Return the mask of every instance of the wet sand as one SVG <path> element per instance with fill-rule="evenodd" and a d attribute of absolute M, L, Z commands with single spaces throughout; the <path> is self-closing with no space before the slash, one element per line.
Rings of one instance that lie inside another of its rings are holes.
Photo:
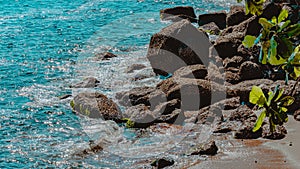
<path fill-rule="evenodd" d="M 215 169 L 233 169 L 237 168 L 246 169 L 251 169 L 255 168 L 260 169 L 296 169 L 300 168 L 300 133 L 298 133 L 300 130 L 300 122 L 294 120 L 292 116 L 289 116 L 289 122 L 285 125 L 288 131 L 288 133 L 284 139 L 280 140 L 270 140 L 264 139 L 248 140 L 234 139 L 227 142 L 222 143 L 223 148 L 219 150 L 219 154 L 215 157 L 208 158 L 206 161 L 199 161 L 199 163 L 192 164 L 187 168 L 200 169 L 204 168 Z"/>

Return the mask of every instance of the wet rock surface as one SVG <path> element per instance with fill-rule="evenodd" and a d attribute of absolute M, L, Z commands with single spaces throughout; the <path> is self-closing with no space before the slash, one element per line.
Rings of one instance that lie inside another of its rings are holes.
<path fill-rule="evenodd" d="M 176 17 L 182 18 L 184 19 L 188 18 L 193 19 L 196 21 L 196 16 L 193 7 L 189 6 L 179 6 L 177 7 L 172 8 L 168 8 L 161 10 L 160 11 L 160 16 L 162 20 L 172 20 Z"/>
<path fill-rule="evenodd" d="M 117 122 L 120 122 L 122 115 L 120 110 L 116 103 L 115 103 L 110 99 L 104 95 L 100 93 L 96 92 L 82 92 L 84 93 L 80 93 L 74 97 L 74 98 L 71 102 L 71 106 L 74 112 L 80 114 L 87 116 L 91 118 L 101 118 L 105 120 L 113 120 Z"/>
<path fill-rule="evenodd" d="M 74 85 L 71 85 L 72 88 L 92 88 L 96 87 L 99 82 L 96 78 L 92 77 L 87 77 L 89 78 L 85 78 L 82 82 L 80 82 Z"/>
<path fill-rule="evenodd" d="M 191 151 L 194 151 L 190 154 L 193 155 L 212 155 L 210 156 L 216 155 L 218 151 L 218 147 L 216 145 L 214 140 L 211 141 L 207 143 L 202 144 L 195 146 L 195 148 Z"/>
<path fill-rule="evenodd" d="M 118 56 L 110 52 L 106 52 L 104 53 L 99 53 L 94 56 L 94 60 L 98 61 L 109 60 L 112 58 L 116 57 Z"/>
<path fill-rule="evenodd" d="M 151 164 L 151 166 L 153 166 L 157 168 L 158 169 L 164 168 L 168 166 L 171 166 L 175 163 L 173 159 L 164 157 L 165 158 L 161 158 L 154 160 Z"/>

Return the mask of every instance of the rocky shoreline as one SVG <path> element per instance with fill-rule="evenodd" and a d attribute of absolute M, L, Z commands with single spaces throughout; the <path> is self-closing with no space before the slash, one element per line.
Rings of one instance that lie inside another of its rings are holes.
<path fill-rule="evenodd" d="M 260 17 L 270 19 L 274 16 L 278 16 L 282 8 L 287 9 L 291 15 L 291 21 L 295 23 L 299 22 L 299 9 L 293 10 L 292 4 L 274 3 L 267 3 L 261 16 L 246 15 L 242 6 L 233 6 L 228 13 L 222 11 L 217 13 L 205 14 L 196 17 L 193 7 L 178 7 L 161 10 L 161 19 L 172 21 L 173 23 L 152 36 L 149 46 L 147 56 L 155 74 L 166 78 L 154 87 L 141 87 L 122 92 L 116 94 L 116 102 L 100 93 L 80 93 L 71 100 L 71 106 L 74 112 L 92 118 L 102 118 L 106 120 L 112 120 L 118 123 L 126 123 L 126 128 L 134 128 L 137 132 L 144 131 L 139 137 L 147 137 L 147 132 L 161 132 L 191 124 L 193 128 L 189 128 L 189 132 L 194 133 L 200 132 L 203 127 L 209 127 L 212 131 L 212 136 L 205 140 L 197 140 L 192 143 L 197 137 L 188 136 L 181 142 L 182 146 L 178 152 L 168 152 L 151 163 L 147 161 L 145 165 L 160 168 L 169 166 L 174 167 L 182 167 L 176 159 L 170 159 L 169 155 L 176 155 L 182 157 L 181 161 L 195 155 L 206 156 L 218 156 L 227 147 L 220 143 L 229 138 L 229 140 L 254 139 L 261 138 L 275 140 L 286 138 L 287 131 L 284 126 L 277 126 L 275 133 L 270 133 L 268 123 L 264 122 L 262 128 L 256 132 L 251 132 L 258 115 L 254 112 L 257 108 L 249 102 L 249 96 L 252 86 L 260 86 L 265 94 L 279 85 L 284 89 L 284 95 L 290 93 L 295 83 L 294 79 L 289 81 L 289 85 L 285 85 L 285 72 L 273 70 L 270 66 L 260 64 L 258 60 L 259 50 L 255 48 L 247 49 L 242 44 L 243 38 L 247 35 L 259 36 L 261 27 L 258 21 Z M 87 78 L 83 82 L 70 86 L 74 88 L 95 88 L 98 82 L 96 78 Z M 300 90 L 298 86 L 295 91 L 295 101 L 289 108 L 290 112 L 297 114 L 300 110 Z M 135 64 L 127 71 L 129 72 L 145 68 L 145 66 Z M 107 60 L 116 56 L 106 52 L 103 56 L 96 57 Z M 217 40 L 210 40 L 208 34 L 217 36 Z M 100 146 L 94 146 L 98 152 Z M 197 23 L 199 28 L 195 27 L 193 23 Z M 126 110 L 121 112 L 120 106 Z"/>

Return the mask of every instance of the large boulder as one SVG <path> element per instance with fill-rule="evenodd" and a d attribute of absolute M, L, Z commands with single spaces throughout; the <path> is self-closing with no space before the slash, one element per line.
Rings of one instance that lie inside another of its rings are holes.
<path fill-rule="evenodd" d="M 91 118 L 101 118 L 105 120 L 113 120 L 117 122 L 118 122 L 122 119 L 122 115 L 120 110 L 116 103 L 115 103 L 104 95 L 100 93 L 96 92 L 83 92 L 85 93 L 80 93 L 74 97 L 70 104 L 74 112 L 80 114 L 87 116 Z"/>
<path fill-rule="evenodd" d="M 175 70 L 187 65 L 202 64 L 208 64 L 209 48 L 212 46 L 205 34 L 196 28 L 187 20 L 181 20 L 163 29 L 158 33 L 154 34 L 151 38 L 147 55 L 154 72 L 157 74 L 166 76 L 170 73 L 173 74 Z"/>
<path fill-rule="evenodd" d="M 167 100 L 177 99 L 181 100 L 181 108 L 183 111 L 192 110 L 198 110 L 203 107 L 207 106 L 215 102 L 217 102 L 225 98 L 226 91 L 224 86 L 221 85 L 214 82 L 209 81 L 201 79 L 179 78 L 173 77 L 175 78 L 170 78 L 161 82 L 161 83 L 157 85 L 157 88 L 164 92 L 166 95 Z"/>
<path fill-rule="evenodd" d="M 198 20 L 198 25 L 201 26 L 207 24 L 211 22 L 213 22 L 221 29 L 227 28 L 226 27 L 226 12 L 219 12 L 217 13 L 212 13 L 199 15 Z"/>
<path fill-rule="evenodd" d="M 235 33 L 242 33 L 243 36 L 241 38 L 242 41 L 244 38 L 244 36 L 249 35 L 258 36 L 262 27 L 259 23 L 259 17 L 257 16 L 253 16 L 248 19 L 242 22 L 237 25 L 227 27 L 221 34 L 221 36 L 224 36 L 228 34 Z"/>
<path fill-rule="evenodd" d="M 246 15 L 245 11 L 245 7 L 241 6 L 232 6 L 231 8 L 230 6 L 230 11 L 227 15 L 226 22 L 228 27 L 231 26 L 237 25 L 242 22 L 246 20 L 250 17 L 250 15 Z"/>
<path fill-rule="evenodd" d="M 281 4 L 278 4 L 270 2 L 271 3 L 266 3 L 264 7 L 263 12 L 260 17 L 261 17 L 265 18 L 269 20 L 272 19 L 273 16 L 277 17 L 280 13 L 282 8 L 280 5 Z"/>
<path fill-rule="evenodd" d="M 180 6 L 172 8 L 168 8 L 161 10 L 160 11 L 160 16 L 162 20 L 173 20 L 173 22 L 175 18 L 189 19 L 191 21 L 196 21 L 196 16 L 193 7 L 189 6 Z"/>
<path fill-rule="evenodd" d="M 257 64 L 250 61 L 245 61 L 247 62 L 242 63 L 240 67 L 239 73 L 241 78 L 243 79 L 241 80 L 246 80 L 259 79 L 264 77 L 263 73 L 260 66 Z"/>
<path fill-rule="evenodd" d="M 221 32 L 219 27 L 214 22 L 210 22 L 210 23 L 204 25 L 199 28 L 206 32 L 212 35 L 219 35 L 220 33 Z"/>

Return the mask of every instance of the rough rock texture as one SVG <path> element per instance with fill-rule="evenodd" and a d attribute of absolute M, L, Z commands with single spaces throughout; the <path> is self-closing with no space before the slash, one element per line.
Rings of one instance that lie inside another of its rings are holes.
<path fill-rule="evenodd" d="M 207 106 L 211 104 L 211 102 L 216 102 L 223 98 L 220 97 L 223 96 L 225 97 L 225 89 L 224 87 L 213 82 L 208 82 L 210 81 L 200 79 L 178 78 L 170 78 L 168 79 L 163 81 L 157 85 L 157 88 L 161 90 L 165 93 L 168 100 L 176 99 L 180 99 L 181 101 L 181 108 L 183 111 L 190 110 L 198 110 L 203 107 Z M 214 96 L 213 99 L 212 101 L 212 96 Z"/>
<path fill-rule="evenodd" d="M 184 19 L 185 19 L 192 23 L 197 23 L 198 20 L 197 19 L 186 15 L 181 14 L 179 15 L 172 15 L 165 18 L 162 20 L 168 20 L 174 22 L 178 22 Z"/>
<path fill-rule="evenodd" d="M 287 133 L 287 131 L 284 126 L 276 126 L 275 131 L 272 133 L 271 133 L 269 128 L 269 124 L 265 124 L 267 125 L 262 126 L 262 131 L 263 129 L 262 136 L 263 138 L 272 139 L 274 140 L 283 139 Z"/>
<path fill-rule="evenodd" d="M 108 52 L 104 52 L 106 53 L 101 53 L 95 54 L 95 55 L 94 57 L 96 61 L 107 60 L 108 60 L 112 58 L 117 57 L 115 54 Z"/>
<path fill-rule="evenodd" d="M 162 20 L 169 20 L 170 18 L 174 18 L 175 16 L 179 16 L 179 17 L 184 19 L 187 18 L 191 18 L 195 19 L 196 17 L 196 15 L 195 15 L 193 7 L 189 6 L 180 6 L 172 8 L 168 8 L 161 10 L 160 11 L 160 16 Z"/>
<path fill-rule="evenodd" d="M 157 169 L 165 168 L 166 167 L 171 166 L 175 163 L 173 159 L 164 157 L 165 158 L 161 158 L 154 160 L 151 164 L 151 166 L 157 167 Z"/>
<path fill-rule="evenodd" d="M 201 26 L 207 24 L 211 22 L 214 22 L 220 29 L 224 29 L 226 26 L 226 12 L 217 12 L 219 13 L 215 13 L 205 14 L 199 15 L 198 20 L 198 25 Z"/>
<path fill-rule="evenodd" d="M 116 103 L 115 103 L 104 95 L 100 93 L 96 92 L 95 93 L 83 92 L 85 93 L 80 93 L 76 96 L 74 98 L 71 102 L 71 106 L 74 112 L 80 114 L 82 114 L 91 118 L 102 118 L 105 120 L 113 120 L 117 122 L 119 122 L 120 121 L 122 117 L 121 112 Z"/>
<path fill-rule="evenodd" d="M 230 11 L 227 15 L 226 20 L 227 26 L 233 26 L 238 24 L 248 19 L 249 17 L 250 19 L 250 15 L 246 15 L 245 12 L 245 7 L 243 6 L 232 6 L 230 7 Z"/>
<path fill-rule="evenodd" d="M 194 151 L 190 154 L 193 155 L 212 155 L 212 156 L 217 154 L 218 148 L 216 145 L 214 140 L 211 141 L 207 143 L 198 145 L 191 151 Z"/>
<path fill-rule="evenodd" d="M 235 138 L 240 139 L 254 139 L 258 138 L 262 136 L 262 129 L 257 130 L 259 131 L 253 132 L 252 129 L 253 131 L 253 127 L 255 123 L 256 122 L 245 122 L 239 129 L 235 134 Z"/>
<path fill-rule="evenodd" d="M 163 92 L 152 87 L 136 87 L 138 88 L 134 88 L 128 91 L 122 92 L 116 94 L 116 99 L 118 99 L 120 104 L 124 106 L 134 106 L 139 104 L 143 104 L 147 106 L 151 106 L 151 110 L 152 109 L 158 105 L 158 104 L 166 101 L 165 95 Z"/>
<path fill-rule="evenodd" d="M 204 65 L 198 64 L 196 65 L 192 65 L 183 67 L 175 71 L 173 76 L 178 77 L 185 78 L 200 79 L 204 79 L 207 75 L 208 71 L 207 73 L 207 69 Z"/>
<path fill-rule="evenodd" d="M 147 55 L 148 60 L 149 60 L 154 72 L 158 74 L 166 76 L 170 73 L 172 73 L 181 67 L 189 65 L 208 63 L 209 49 L 211 45 L 208 39 L 205 34 L 196 28 L 187 20 L 182 20 L 171 25 L 163 29 L 158 33 L 153 35 L 151 38 Z"/>
<path fill-rule="evenodd" d="M 216 22 L 211 22 L 209 23 L 204 25 L 199 28 L 210 34 L 215 35 L 219 35 L 220 33 L 221 32 L 219 27 L 217 27 L 219 26 L 214 23 Z"/>
<path fill-rule="evenodd" d="M 142 104 L 141 104 L 134 106 L 130 107 L 125 111 L 123 115 L 125 119 L 126 118 L 130 120 L 131 121 L 127 121 L 127 127 L 134 128 L 144 128 L 148 127 L 153 124 L 154 124 L 156 118 L 154 114 L 150 111 L 148 107 Z"/>
<path fill-rule="evenodd" d="M 247 61 L 243 63 L 240 67 L 239 73 L 241 77 L 242 80 L 246 80 L 259 79 L 263 78 L 263 76 L 264 76 L 262 71 L 259 65 L 250 61 Z"/>
<path fill-rule="evenodd" d="M 238 32 L 242 34 L 242 38 L 243 40 L 244 36 L 249 35 L 258 36 L 262 27 L 261 26 L 258 22 L 259 18 L 256 16 L 252 16 L 252 17 L 242 22 L 237 25 L 231 26 L 226 28 L 221 34 L 221 36 L 223 36 L 232 33 L 238 33 Z"/>
<path fill-rule="evenodd" d="M 234 67 L 235 68 L 239 68 L 240 66 L 245 60 L 242 56 L 235 56 L 231 58 L 228 58 L 224 59 L 223 64 L 224 62 L 224 68 Z"/>
<path fill-rule="evenodd" d="M 96 87 L 99 82 L 96 78 L 92 77 L 87 77 L 89 78 L 85 78 L 83 81 L 71 86 L 73 88 L 92 88 Z"/>
<path fill-rule="evenodd" d="M 218 53 L 219 57 L 220 57 L 223 59 L 228 58 L 226 57 L 230 58 L 237 55 L 238 53 L 238 48 L 239 46 L 242 42 L 243 37 L 244 37 L 243 33 L 236 32 L 232 32 L 234 33 L 227 34 L 223 36 L 220 36 L 216 41 L 214 45 L 214 46 Z"/>
<path fill-rule="evenodd" d="M 126 69 L 126 73 L 131 73 L 135 71 L 136 70 L 138 70 L 146 68 L 147 67 L 143 64 L 134 64 L 130 66 Z"/>

